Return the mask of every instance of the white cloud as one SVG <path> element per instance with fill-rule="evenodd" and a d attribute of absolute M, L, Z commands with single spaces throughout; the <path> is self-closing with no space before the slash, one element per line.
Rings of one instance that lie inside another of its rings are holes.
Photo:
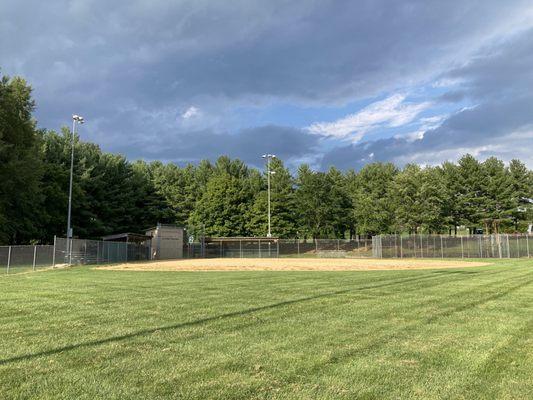
<path fill-rule="evenodd" d="M 333 122 L 326 122 L 314 123 L 306 129 L 311 133 L 344 139 L 348 138 L 355 142 L 359 141 L 365 134 L 378 128 L 389 127 L 397 127 L 405 125 L 414 120 L 419 113 L 428 108 L 431 104 L 430 102 L 416 103 L 404 103 L 405 95 L 397 94 L 385 99 L 371 104 L 365 107 L 356 113 L 352 114 Z"/>
<path fill-rule="evenodd" d="M 410 142 L 422 139 L 424 136 L 426 131 L 435 129 L 439 127 L 442 123 L 448 116 L 446 113 L 442 115 L 437 115 L 429 117 L 420 118 L 419 122 L 421 124 L 417 130 L 401 134 L 394 135 L 393 137 L 398 139 L 403 138 Z"/>
<path fill-rule="evenodd" d="M 189 119 L 200 115 L 201 112 L 200 111 L 197 107 L 193 106 L 190 106 L 186 111 L 181 114 L 183 115 L 181 115 L 183 119 Z"/>

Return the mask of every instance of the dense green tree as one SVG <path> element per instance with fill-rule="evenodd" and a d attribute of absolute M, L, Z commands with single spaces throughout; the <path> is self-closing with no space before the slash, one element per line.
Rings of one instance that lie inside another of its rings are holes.
<path fill-rule="evenodd" d="M 298 218 L 299 231 L 299 235 L 305 237 L 322 238 L 332 237 L 343 238 L 350 225 L 349 212 L 349 199 L 345 189 L 346 185 L 341 179 L 337 170 L 331 168 L 328 173 L 312 171 L 309 166 L 304 164 L 298 169 L 296 199 L 296 214 Z"/>
<path fill-rule="evenodd" d="M 295 194 L 294 181 L 288 169 L 284 167 L 283 162 L 277 158 L 271 161 L 270 167 L 273 174 L 271 174 L 271 230 L 273 236 L 285 238 L 296 237 L 297 231 L 295 208 Z M 267 215 L 268 205 L 267 182 L 266 170 L 262 179 L 260 191 L 256 193 L 254 201 L 247 215 L 247 229 L 253 236 L 265 236 L 268 231 L 268 219 Z"/>
<path fill-rule="evenodd" d="M 369 235 L 380 233 L 386 233 L 394 231 L 394 210 L 393 199 L 391 193 L 393 180 L 398 172 L 396 167 L 390 163 L 372 163 L 364 166 L 357 174 L 352 171 L 348 173 L 348 191 L 352 204 L 352 214 L 355 225 L 358 234 Z"/>
<path fill-rule="evenodd" d="M 431 167 L 422 168 L 416 165 L 408 164 L 400 173 L 396 175 L 393 187 L 395 202 L 396 218 L 397 224 L 401 232 L 406 230 L 412 233 L 418 233 L 422 232 L 430 233 L 441 232 L 446 224 L 445 211 L 445 196 L 446 190 L 443 177 L 443 171 L 441 168 Z"/>
<path fill-rule="evenodd" d="M 481 195 L 481 208 L 480 212 L 481 218 L 484 223 L 486 231 L 492 233 L 499 233 L 501 224 L 510 223 L 512 214 L 516 205 L 513 201 L 512 186 L 511 176 L 502 161 L 492 156 L 482 163 L 483 177 L 483 191 Z"/>
<path fill-rule="evenodd" d="M 459 218 L 462 224 L 470 228 L 471 233 L 474 233 L 476 228 L 482 225 L 483 211 L 484 175 L 481 163 L 468 153 L 460 159 L 458 163 L 458 172 L 457 177 L 458 183 L 457 188 L 458 192 L 456 197 L 457 201 L 457 208 L 459 211 Z"/>
<path fill-rule="evenodd" d="M 515 159 L 510 162 L 509 167 L 511 190 L 511 216 L 515 232 L 520 229 L 520 222 L 523 221 L 526 225 L 533 222 L 533 171 L 528 170 L 524 163 Z"/>
<path fill-rule="evenodd" d="M 39 151 L 40 136 L 36 129 L 32 114 L 35 105 L 31 97 L 31 88 L 22 78 L 15 78 L 1 77 L 0 82 L 0 228 L 0 242 L 23 243 L 36 238 L 40 235 L 39 229 L 43 214 L 42 203 L 41 180 L 43 169 Z"/>
<path fill-rule="evenodd" d="M 246 166 L 239 160 L 231 160 L 227 157 L 220 157 L 215 164 L 213 173 L 207 182 L 206 188 L 190 217 L 190 224 L 195 227 L 204 226 L 206 235 L 213 236 L 246 236 L 248 232 L 246 225 L 246 216 L 251 205 L 255 186 L 260 179 L 259 174 L 252 174 Z"/>

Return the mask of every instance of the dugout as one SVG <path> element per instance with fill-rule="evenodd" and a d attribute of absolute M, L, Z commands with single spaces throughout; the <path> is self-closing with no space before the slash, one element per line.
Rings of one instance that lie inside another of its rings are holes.
<path fill-rule="evenodd" d="M 97 259 L 100 258 L 106 259 L 110 262 L 117 262 L 122 259 L 129 260 L 149 260 L 150 256 L 151 236 L 135 233 L 128 232 L 108 235 L 102 237 L 103 243 L 97 245 Z"/>
<path fill-rule="evenodd" d="M 279 239 L 272 237 L 204 237 L 204 256 L 210 258 L 218 258 L 222 257 L 231 258 L 274 258 L 279 257 Z"/>

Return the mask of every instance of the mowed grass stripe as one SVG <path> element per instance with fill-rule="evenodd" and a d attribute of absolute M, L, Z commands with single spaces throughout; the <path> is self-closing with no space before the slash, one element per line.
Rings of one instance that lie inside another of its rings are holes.
<path fill-rule="evenodd" d="M 429 276 L 424 277 L 406 278 L 386 281 L 385 283 L 370 285 L 323 293 L 307 297 L 293 299 L 280 302 L 222 314 L 191 321 L 183 322 L 168 326 L 162 326 L 130 333 L 119 336 L 114 336 L 109 338 L 69 345 L 36 353 L 21 355 L 6 359 L 0 359 L 0 365 L 35 357 L 46 356 L 59 353 L 81 347 L 88 347 L 111 342 L 125 340 L 159 331 L 159 332 L 168 330 L 179 329 L 229 318 L 239 317 L 247 314 L 260 312 L 275 308 L 324 298 L 325 297 L 335 296 L 356 291 L 362 291 L 392 286 L 402 285 L 414 281 L 419 281 L 423 279 L 431 279 L 437 280 L 441 277 Z M 23 319 L 27 316 L 19 315 L 19 318 Z M 4 318 L 10 317 L 7 314 Z"/>
<path fill-rule="evenodd" d="M 273 304 L 232 312 L 226 314 L 208 317 L 203 319 L 180 323 L 169 326 L 164 326 L 126 334 L 121 336 L 116 336 L 102 340 L 92 341 L 64 346 L 56 349 L 43 351 L 43 355 L 48 355 L 64 351 L 83 346 L 92 346 L 109 342 L 115 340 L 123 340 L 138 336 L 149 334 L 155 331 L 162 331 L 170 329 L 179 329 L 193 325 L 212 322 L 218 319 L 231 318 L 241 316 L 245 314 L 259 312 L 281 306 L 286 306 L 306 301 L 309 301 L 329 296 L 334 296 L 351 292 L 362 291 L 391 286 L 402 285 L 409 282 L 432 278 L 437 281 L 438 277 L 430 276 L 415 278 L 406 278 L 399 280 L 393 280 L 377 285 L 376 284 L 346 289 L 340 291 L 324 293 L 309 297 L 295 299 Z M 27 357 L 23 355 L 8 359 L 0 360 L 0 365 L 12 361 Z M 422 287 L 427 288 L 444 283 L 444 280 L 440 283 L 430 284 L 424 282 Z M 503 271 L 492 272 L 495 273 L 502 273 Z M 36 357 L 39 353 L 32 355 Z M 451 283 L 447 279 L 446 283 Z"/>
<path fill-rule="evenodd" d="M 52 354 L 11 361 L 0 366 L 0 392 L 4 398 L 272 398 L 526 398 L 531 384 L 531 344 L 532 265 L 529 261 L 503 261 L 492 267 L 439 271 L 320 272 L 228 273 L 144 273 L 80 270 L 41 273 L 39 278 L 24 277 L 6 285 L 0 279 L 0 301 L 9 300 L 9 317 L 3 314 L 0 341 L 0 358 L 6 360 L 4 349 L 16 357 L 46 350 L 57 350 L 62 344 L 83 343 L 150 329 L 142 335 L 75 348 Z M 209 321 L 172 329 L 169 322 L 194 322 L 203 318 Z M 20 314 L 12 313 L 16 305 Z M 259 310 L 236 314 L 254 308 Z M 170 326 L 165 331 L 157 326 Z"/>
<path fill-rule="evenodd" d="M 426 288 L 445 283 L 450 284 L 449 279 L 440 279 L 439 275 L 428 275 L 420 277 L 410 277 L 398 279 L 385 280 L 381 280 L 379 284 L 373 284 L 362 286 L 350 287 L 346 289 L 318 294 L 309 297 L 292 299 L 273 304 L 269 304 L 228 313 L 221 315 L 209 316 L 200 320 L 186 321 L 169 326 L 164 326 L 126 334 L 121 336 L 112 337 L 104 340 L 92 341 L 85 343 L 81 343 L 64 346 L 56 349 L 44 351 L 44 355 L 48 355 L 68 350 L 82 346 L 92 346 L 101 343 L 105 343 L 114 340 L 123 340 L 138 336 L 142 336 L 157 331 L 162 331 L 170 329 L 180 329 L 189 326 L 198 324 L 207 323 L 220 319 L 238 317 L 250 313 L 255 313 L 282 306 L 289 306 L 293 304 L 320 299 L 324 297 L 335 296 L 352 292 L 372 290 L 392 286 L 403 285 L 407 283 L 423 281 L 421 288 Z M 12 361 L 26 357 L 22 355 L 8 359 L 0 360 L 0 365 Z M 103 302 L 99 303 L 108 305 L 119 302 L 118 300 L 111 302 Z M 441 281 L 433 284 L 428 284 L 426 280 Z M 499 274 L 505 271 L 497 271 L 490 274 Z M 28 317 L 23 315 L 19 315 L 20 320 Z M 4 318 L 8 317 L 7 314 Z"/>

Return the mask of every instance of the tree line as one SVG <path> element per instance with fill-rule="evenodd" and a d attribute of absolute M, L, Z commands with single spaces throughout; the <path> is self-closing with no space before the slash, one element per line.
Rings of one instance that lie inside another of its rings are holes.
<path fill-rule="evenodd" d="M 294 174 L 278 159 L 272 160 L 271 199 L 273 235 L 286 238 L 342 238 L 383 233 L 456 233 L 457 227 L 465 227 L 471 232 L 524 232 L 533 219 L 533 173 L 522 161 L 514 160 L 507 164 L 493 156 L 482 162 L 467 153 L 457 163 L 445 162 L 440 165 L 422 167 L 411 163 L 401 168 L 389 163 L 371 163 L 358 170 L 341 171 L 333 167 L 326 171 L 315 171 L 308 165 L 301 165 Z M 75 237 L 98 238 L 107 234 L 122 232 L 140 232 L 158 222 L 175 224 L 212 236 L 264 236 L 267 231 L 267 207 L 266 174 L 238 160 L 222 156 L 215 162 L 205 161 L 181 167 L 172 163 L 129 161 L 123 156 L 104 152 L 95 144 L 81 141 L 77 135 L 74 139 L 75 153 L 72 218 Z M 0 82 L 0 244 L 50 243 L 55 235 L 65 235 L 70 161 L 71 132 L 67 127 L 58 132 L 38 128 L 32 114 L 35 108 L 30 86 L 22 79 L 3 76 Z"/>

